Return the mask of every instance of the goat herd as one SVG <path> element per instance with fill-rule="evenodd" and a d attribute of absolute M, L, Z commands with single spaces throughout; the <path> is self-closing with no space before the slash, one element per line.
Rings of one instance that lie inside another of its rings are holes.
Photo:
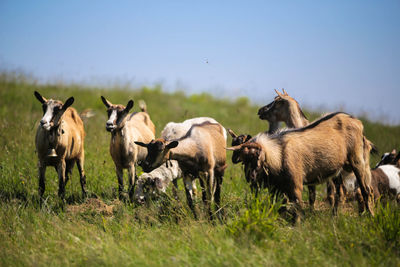
<path fill-rule="evenodd" d="M 245 134 L 239 136 L 229 129 L 229 133 L 232 137 L 232 147 L 226 148 L 227 134 L 225 128 L 214 119 L 206 117 L 193 118 L 180 123 L 171 122 L 166 125 L 158 139 L 155 138 L 155 126 L 151 120 L 144 102 L 140 103 L 141 112 L 129 114 L 135 102 L 130 100 L 126 106 L 114 104 L 102 96 L 101 99 L 107 109 L 108 117 L 105 129 L 111 133 L 110 153 L 115 165 L 120 198 L 142 203 L 149 197 L 165 191 L 167 186 L 172 182 L 174 195 L 177 188 L 177 179 L 182 177 L 189 206 L 197 219 L 193 199 L 196 189 L 195 179 L 199 178 L 202 194 L 202 199 L 211 219 L 213 215 L 211 203 L 215 203 L 216 215 L 220 212 L 220 198 L 224 172 L 226 168 L 226 150 L 233 150 L 232 161 L 235 164 L 242 162 L 246 179 L 253 192 L 257 193 L 259 189 L 268 187 L 272 191 L 284 194 L 292 205 L 291 209 L 297 222 L 300 218 L 303 186 L 307 186 L 309 190 L 309 201 L 312 209 L 315 201 L 315 185 L 327 182 L 328 197 L 335 213 L 344 192 L 353 193 L 358 198 L 360 213 L 366 208 L 373 216 L 373 201 L 384 195 L 394 195 L 399 201 L 400 191 L 400 152 L 385 153 L 375 169 L 369 169 L 369 153 L 376 151 L 374 146 L 364 135 L 361 121 L 345 113 L 340 112 L 328 114 L 310 124 L 300 108 L 298 103 L 283 90 L 283 93 L 278 92 L 273 102 L 259 109 L 258 114 L 260 119 L 269 121 L 269 131 L 260 133 L 253 137 Z M 44 114 L 38 127 L 35 141 L 38 158 L 39 180 L 39 194 L 41 198 L 45 190 L 45 172 L 47 166 L 54 166 L 59 176 L 59 197 L 64 198 L 66 184 L 76 162 L 78 168 L 83 196 L 86 197 L 86 179 L 84 169 L 84 128 L 80 115 L 71 106 L 75 99 L 71 97 L 64 102 L 45 98 L 35 91 L 34 95 L 41 102 Z M 123 177 L 123 169 L 128 169 L 129 190 L 124 194 Z M 136 165 L 140 165 L 145 173 L 136 179 Z M 281 121 L 286 123 L 288 128 L 278 130 Z"/>

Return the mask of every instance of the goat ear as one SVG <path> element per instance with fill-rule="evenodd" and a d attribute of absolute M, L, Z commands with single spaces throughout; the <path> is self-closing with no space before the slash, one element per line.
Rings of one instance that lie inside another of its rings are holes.
<path fill-rule="evenodd" d="M 166 148 L 171 149 L 177 147 L 179 143 L 178 141 L 171 141 L 170 143 L 166 145 Z"/>
<path fill-rule="evenodd" d="M 47 102 L 47 99 L 40 95 L 40 93 L 36 91 L 34 91 L 34 94 L 37 99 L 43 104 L 43 103 Z"/>
<path fill-rule="evenodd" d="M 236 134 L 232 131 L 234 130 L 228 129 L 228 133 L 230 134 L 232 138 L 237 138 L 238 137 L 237 134 Z"/>
<path fill-rule="evenodd" d="M 65 110 L 69 107 L 74 103 L 74 97 L 69 97 L 71 98 L 68 98 L 62 108 Z"/>
<path fill-rule="evenodd" d="M 113 104 L 105 98 L 106 97 L 101 96 L 102 101 L 107 108 L 108 108 Z"/>
<path fill-rule="evenodd" d="M 129 100 L 127 105 L 125 109 L 124 110 L 124 111 L 129 112 L 131 110 L 134 105 L 134 101 L 133 100 Z"/>
<path fill-rule="evenodd" d="M 148 147 L 148 144 L 146 144 L 142 142 L 135 141 L 134 143 L 137 145 L 144 147 Z"/>

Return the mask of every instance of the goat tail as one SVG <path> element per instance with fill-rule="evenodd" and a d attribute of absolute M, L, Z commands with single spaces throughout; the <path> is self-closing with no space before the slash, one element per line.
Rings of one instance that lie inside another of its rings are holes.
<path fill-rule="evenodd" d="M 78 115 L 82 118 L 80 119 L 87 119 L 92 117 L 96 114 L 95 113 L 92 109 L 89 108 L 84 110 Z"/>
<path fill-rule="evenodd" d="M 379 151 L 378 150 L 377 146 L 374 144 L 364 136 L 363 135 L 364 149 L 367 151 L 371 154 L 373 154 L 377 155 Z"/>
<path fill-rule="evenodd" d="M 146 112 L 147 114 L 147 106 L 144 100 L 139 100 L 139 108 L 140 108 L 142 112 Z"/>

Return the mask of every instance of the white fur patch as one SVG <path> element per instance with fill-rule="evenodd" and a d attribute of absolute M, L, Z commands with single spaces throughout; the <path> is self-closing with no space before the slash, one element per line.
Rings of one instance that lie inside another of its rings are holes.
<path fill-rule="evenodd" d="M 385 173 L 388 178 L 389 182 L 389 188 L 391 189 L 395 189 L 398 195 L 400 192 L 400 179 L 399 175 L 400 169 L 396 167 L 393 165 L 383 165 L 378 168 L 380 169 Z"/>
<path fill-rule="evenodd" d="M 42 124 L 42 127 L 46 129 L 46 130 L 50 130 L 50 123 L 53 117 L 53 108 L 55 108 L 51 105 L 48 105 L 45 113 L 41 120 Z"/>
<path fill-rule="evenodd" d="M 116 121 L 117 116 L 117 112 L 116 110 L 112 110 L 112 112 L 107 122 L 107 124 L 114 124 L 115 119 Z"/>

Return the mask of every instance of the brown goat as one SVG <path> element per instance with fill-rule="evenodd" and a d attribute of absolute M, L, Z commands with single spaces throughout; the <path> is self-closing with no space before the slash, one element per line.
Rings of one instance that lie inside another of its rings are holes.
<path fill-rule="evenodd" d="M 220 124 L 216 123 L 204 122 L 205 123 L 193 125 L 186 134 L 186 135 L 176 140 L 168 141 L 162 138 L 154 140 L 149 143 L 135 142 L 135 143 L 148 149 L 148 155 L 143 166 L 144 171 L 148 172 L 158 167 L 168 160 L 177 160 L 184 176 L 184 180 L 198 178 L 202 179 L 202 185 L 205 185 L 206 191 L 206 195 L 202 197 L 211 218 L 212 219 L 211 204 L 215 199 L 218 215 L 220 206 L 220 193 L 223 176 L 226 165 L 226 153 L 225 149 L 226 143 L 226 131 Z M 196 218 L 198 217 L 194 208 L 191 194 L 185 186 L 188 204 Z"/>
<path fill-rule="evenodd" d="M 290 201 L 295 204 L 295 219 L 299 219 L 298 212 L 301 207 L 303 185 L 315 185 L 323 182 L 336 175 L 342 169 L 348 171 L 352 170 L 356 176 L 368 211 L 373 214 L 372 192 L 370 187 L 371 177 L 369 166 L 369 153 L 365 152 L 365 144 L 366 139 L 363 134 L 363 125 L 360 121 L 345 113 L 332 113 L 303 128 L 286 130 L 272 136 L 262 133 L 253 138 L 249 142 L 227 149 L 240 152 L 240 156 L 245 165 L 245 173 L 251 181 L 264 176 L 280 191 L 287 195 Z M 337 204 L 333 210 L 337 211 Z"/>
<path fill-rule="evenodd" d="M 38 158 L 39 180 L 39 194 L 41 198 L 45 190 L 45 174 L 47 166 L 54 166 L 58 174 L 59 182 L 59 187 L 58 194 L 63 200 L 65 196 L 65 187 L 72 172 L 72 169 L 76 161 L 80 176 L 80 180 L 83 198 L 86 196 L 86 179 L 84 169 L 84 139 L 85 135 L 83 123 L 79 115 L 75 109 L 70 107 L 74 101 L 73 97 L 68 98 L 64 105 L 61 101 L 49 99 L 48 100 L 35 91 L 33 95 L 41 102 L 44 114 L 37 129 L 35 141 Z M 55 154 L 50 155 L 49 151 L 54 149 Z"/>
<path fill-rule="evenodd" d="M 288 95 L 283 88 L 283 94 L 276 90 L 274 91 L 278 94 L 275 98 L 274 101 L 267 105 L 259 109 L 258 114 L 260 119 L 264 120 L 268 120 L 269 124 L 269 128 L 268 133 L 273 134 L 278 130 L 279 126 L 279 122 L 285 122 L 288 128 L 298 128 L 306 126 L 310 123 L 304 114 L 296 100 Z"/>
<path fill-rule="evenodd" d="M 283 94 L 276 90 L 277 95 L 273 102 L 259 109 L 258 114 L 261 120 L 268 120 L 271 129 L 267 132 L 271 134 L 278 130 L 278 126 L 281 121 L 285 122 L 288 128 L 299 128 L 304 127 L 310 124 L 300 107 L 297 101 L 293 98 L 289 96 L 287 92 L 283 88 Z M 347 179 L 347 177 L 351 175 L 351 172 L 341 171 L 339 176 L 327 182 L 327 197 L 332 207 L 336 201 L 344 202 L 344 189 L 343 180 Z M 315 186 L 308 186 L 309 190 L 309 198 L 310 206 L 313 210 L 316 196 Z M 374 145 L 368 140 L 366 140 L 366 148 L 370 152 L 375 153 L 377 151 Z M 335 199 L 335 189 L 340 191 L 336 193 L 339 199 Z"/>
<path fill-rule="evenodd" d="M 141 107 L 142 112 L 134 113 L 129 116 L 129 112 L 132 108 L 134 104 L 133 100 L 129 100 L 127 106 L 113 104 L 102 96 L 100 97 L 107 108 L 108 118 L 106 125 L 106 130 L 111 132 L 110 149 L 110 153 L 115 165 L 118 180 L 119 198 L 124 198 L 123 188 L 124 190 L 123 179 L 123 169 L 128 169 L 129 185 L 128 191 L 131 201 L 133 201 L 136 172 L 136 164 L 140 165 L 147 155 L 147 150 L 135 144 L 134 141 L 149 142 L 155 138 L 155 127 L 148 114 L 145 105 Z"/>

